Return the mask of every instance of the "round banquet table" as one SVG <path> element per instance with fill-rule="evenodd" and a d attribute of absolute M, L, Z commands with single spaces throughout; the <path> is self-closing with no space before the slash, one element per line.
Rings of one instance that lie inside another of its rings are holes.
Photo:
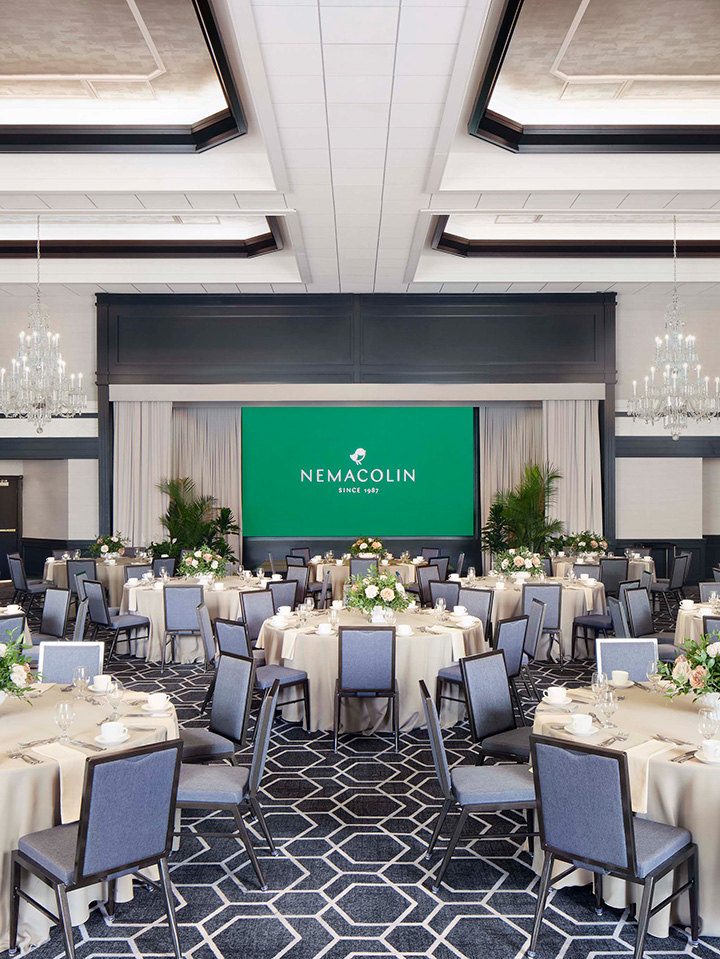
<path fill-rule="evenodd" d="M 349 569 L 349 563 L 345 562 L 341 563 L 331 562 L 311 563 L 309 565 L 310 571 L 309 582 L 323 582 L 325 571 L 329 569 L 331 578 L 332 598 L 336 600 L 343 599 L 343 589 L 350 576 Z M 386 566 L 379 565 L 379 569 L 394 574 L 399 573 L 401 581 L 405 584 L 414 583 L 416 579 L 416 565 L 412 563 L 403 563 L 392 561 Z"/>
<path fill-rule="evenodd" d="M 621 701 L 613 720 L 620 729 L 631 734 L 625 742 L 608 748 L 627 752 L 633 809 L 640 816 L 689 830 L 699 848 L 699 889 L 703 936 L 720 936 L 720 910 L 716 907 L 720 897 L 720 821 L 717 815 L 717 797 L 720 791 L 720 766 L 714 767 L 694 759 L 680 764 L 671 761 L 692 747 L 664 743 L 648 738 L 659 732 L 699 746 L 698 707 L 688 695 L 672 700 L 643 688 L 634 687 L 624 691 L 625 699 Z M 594 735 L 580 740 L 571 734 L 553 730 L 549 724 L 567 720 L 567 715 L 542 706 L 535 713 L 534 732 L 549 736 L 557 736 L 590 745 L 602 743 L 613 730 L 602 729 Z M 689 925 L 688 894 L 683 894 L 678 900 L 650 920 L 649 931 L 653 936 L 668 937 L 670 922 Z M 604 880 L 604 898 L 608 905 L 621 909 L 636 900 L 641 887 L 605 875 Z M 654 903 L 660 903 L 673 889 L 673 880 L 671 875 L 660 881 L 655 888 Z M 557 885 L 578 885 L 590 882 L 592 873 L 579 869 Z M 573 698 L 590 705 L 594 702 L 590 690 L 568 690 Z M 542 855 L 537 845 L 533 868 L 539 873 L 542 867 Z M 681 879 L 675 881 L 679 886 L 685 879 L 680 870 Z M 558 873 L 567 867 L 559 865 Z"/>
<path fill-rule="evenodd" d="M 29 765 L 19 759 L 10 759 L 6 753 L 20 742 L 59 735 L 53 718 L 54 708 L 59 701 L 73 699 L 73 694 L 65 692 L 57 684 L 41 684 L 39 694 L 33 696 L 30 704 L 9 697 L 0 707 L 0 806 L 3 812 L 0 822 L 0 855 L 3 861 L 0 876 L 0 950 L 7 950 L 9 943 L 9 923 L 11 854 L 22 836 L 63 823 L 77 821 L 84 775 L 84 761 L 87 756 L 106 755 L 108 750 L 120 750 L 178 737 L 178 727 L 174 708 L 167 718 L 144 716 L 140 718 L 128 717 L 124 720 L 130 733 L 128 740 L 101 753 L 80 747 L 58 744 L 48 748 L 58 750 L 59 761 L 34 749 L 24 750 L 32 757 L 41 761 L 39 765 Z M 18 943 L 23 953 L 48 940 L 51 924 L 41 912 L 21 901 Z M 110 708 L 99 698 L 100 705 L 75 700 L 75 719 L 69 731 L 71 738 L 91 742 L 99 732 L 98 722 L 110 714 Z M 73 925 L 87 921 L 91 902 L 107 900 L 105 884 L 100 883 L 68 893 Z M 57 909 L 51 887 L 23 872 L 23 889 L 52 911 Z M 117 901 L 126 902 L 133 898 L 132 881 L 129 876 L 117 880 Z M 146 698 L 146 694 L 133 692 L 120 707 L 121 714 L 138 712 L 139 701 Z"/>
<path fill-rule="evenodd" d="M 628 563 L 628 580 L 640 580 L 642 572 L 647 571 L 651 573 L 653 582 L 656 580 L 655 569 L 655 564 L 652 558 L 644 558 L 637 560 L 630 560 Z M 567 574 L 568 569 L 576 564 L 577 560 L 570 558 L 556 558 L 552 559 L 552 566 L 554 575 L 559 578 L 564 578 Z M 584 565 L 598 565 L 590 563 Z"/>
<path fill-rule="evenodd" d="M 148 617 L 150 621 L 150 635 L 149 640 L 143 636 L 132 640 L 136 656 L 152 662 L 160 662 L 163 638 L 165 633 L 163 594 L 161 580 L 152 584 L 124 585 L 120 608 L 121 614 L 129 612 Z M 264 589 L 270 580 L 254 578 L 247 580 L 232 575 L 219 583 L 203 589 L 203 599 L 213 620 L 218 618 L 236 620 L 240 618 L 240 591 Z M 177 636 L 176 645 L 179 656 L 177 662 L 186 663 L 204 661 L 205 655 L 201 637 L 191 636 Z M 176 578 L 169 581 L 179 586 L 196 584 L 181 578 Z"/>
<path fill-rule="evenodd" d="M 125 567 L 130 566 L 147 566 L 152 564 L 152 560 L 145 561 L 133 558 L 118 557 L 112 564 L 100 559 L 96 559 L 96 564 L 98 579 L 106 588 L 109 600 L 108 605 L 112 607 L 120 607 L 125 579 Z M 47 559 L 45 564 L 44 571 L 44 580 L 60 588 L 68 589 L 67 563 L 62 560 L 51 561 Z"/>
<path fill-rule="evenodd" d="M 566 659 L 570 658 L 573 620 L 577 617 L 590 613 L 605 614 L 607 610 L 604 586 L 598 582 L 591 585 L 582 585 L 577 581 L 572 583 L 556 578 L 546 578 L 543 583 L 562 583 L 561 624 L 563 654 Z M 522 587 L 510 581 L 506 581 L 502 589 L 495 588 L 498 581 L 495 577 L 476 578 L 471 584 L 467 579 L 461 581 L 463 586 L 482 588 L 493 588 L 494 592 L 493 606 L 491 619 L 494 626 L 498 621 L 521 615 L 522 605 Z M 535 657 L 540 660 L 549 658 L 550 642 L 547 636 L 542 636 Z M 531 580 L 529 585 L 538 585 Z"/>
<path fill-rule="evenodd" d="M 691 609 L 679 609 L 677 617 L 674 641 L 676 646 L 682 645 L 688 640 L 698 641 L 703 633 L 703 616 L 718 616 L 712 612 L 710 604 L 696 603 Z"/>
<path fill-rule="evenodd" d="M 400 726 L 406 730 L 426 725 L 418 681 L 424 679 L 433 696 L 438 671 L 464 656 L 487 651 L 482 624 L 478 619 L 474 626 L 463 630 L 453 628 L 451 619 L 440 623 L 433 612 L 398 613 L 396 623 L 412 625 L 414 632 L 410 637 L 396 636 L 396 677 L 398 682 Z M 311 725 L 313 730 L 329 730 L 333 729 L 335 683 L 338 677 L 338 633 L 320 636 L 315 631 L 318 622 L 329 622 L 327 613 L 318 613 L 309 619 L 305 631 L 299 630 L 294 618 L 285 629 L 275 626 L 268 620 L 263 624 L 257 648 L 264 648 L 267 665 L 285 665 L 308 672 L 310 693 Z M 388 700 L 350 698 L 343 701 L 341 731 L 390 730 L 390 726 L 384 721 Z M 339 614 L 339 625 L 368 627 L 367 617 L 354 610 L 342 609 Z M 461 707 L 454 702 L 444 702 L 441 715 L 444 725 L 451 725 L 458 721 Z M 301 721 L 303 704 L 293 704 L 284 708 L 283 716 L 290 721 Z"/>

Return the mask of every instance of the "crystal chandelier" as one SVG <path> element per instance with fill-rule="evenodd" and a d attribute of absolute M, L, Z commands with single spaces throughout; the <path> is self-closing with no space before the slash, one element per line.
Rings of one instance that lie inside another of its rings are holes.
<path fill-rule="evenodd" d="M 676 218 L 673 216 L 673 289 L 671 302 L 665 310 L 665 336 L 655 339 L 654 364 L 644 379 L 644 386 L 639 391 L 637 381 L 633 380 L 633 394 L 628 403 L 628 414 L 636 419 L 641 419 L 650 424 L 662 422 L 663 427 L 671 432 L 673 440 L 678 440 L 680 432 L 686 429 L 689 421 L 704 422 L 720 415 L 720 377 L 715 378 L 714 391 L 710 389 L 709 377 L 702 375 L 694 335 L 684 335 L 686 308 L 678 299 L 677 280 L 677 239 Z"/>
<path fill-rule="evenodd" d="M 19 346 L 10 370 L 0 369 L 0 416 L 27 419 L 35 425 L 37 433 L 42 433 L 45 425 L 53 417 L 72 417 L 80 415 L 86 405 L 87 399 L 82 387 L 82 374 L 66 376 L 66 364 L 58 349 L 59 335 L 51 332 L 49 326 L 50 312 L 48 306 L 40 300 L 40 217 L 37 221 L 37 277 L 36 302 L 28 308 L 29 323 L 27 330 L 19 334 Z"/>

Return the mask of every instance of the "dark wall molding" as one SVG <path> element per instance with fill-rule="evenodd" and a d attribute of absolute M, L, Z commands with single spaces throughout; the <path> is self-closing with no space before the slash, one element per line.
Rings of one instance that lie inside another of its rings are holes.
<path fill-rule="evenodd" d="M 0 438 L 0 460 L 64 459 L 97 459 L 99 452 L 99 439 L 95 436 L 88 437 L 69 437 L 65 438 L 47 437 L 6 437 Z"/>
<path fill-rule="evenodd" d="M 246 133 L 248 128 L 238 89 L 233 78 L 224 46 L 209 0 L 191 0 L 227 104 L 227 109 L 190 125 L 123 126 L 107 125 L 0 125 L 0 153 L 188 153 L 203 152 Z"/>
<path fill-rule="evenodd" d="M 468 125 L 469 134 L 512 152 L 540 153 L 671 153 L 720 152 L 720 127 L 715 125 L 640 125 L 636 126 L 600 125 L 523 125 L 512 119 L 493 112 L 488 107 L 522 8 L 523 0 L 507 0 L 503 15 L 499 23 L 487 66 L 481 79 L 477 98 Z"/>
<path fill-rule="evenodd" d="M 676 458 L 680 457 L 693 458 L 715 458 L 720 457 L 720 436 L 714 436 L 680 437 L 676 442 L 669 436 L 657 435 L 659 436 L 617 436 L 615 440 L 616 446 L 616 457 L 621 458 L 637 458 L 641 457 L 656 458 Z"/>

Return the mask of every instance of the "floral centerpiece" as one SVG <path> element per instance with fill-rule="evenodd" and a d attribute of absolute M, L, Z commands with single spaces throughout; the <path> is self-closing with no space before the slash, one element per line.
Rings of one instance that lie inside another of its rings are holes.
<path fill-rule="evenodd" d="M 511 548 L 495 555 L 493 569 L 490 574 L 500 575 L 523 574 L 533 576 L 544 576 L 544 570 L 541 556 L 526 547 Z"/>
<path fill-rule="evenodd" d="M 185 556 L 178 568 L 179 575 L 192 576 L 214 576 L 220 579 L 226 575 L 227 564 L 224 557 L 207 546 L 202 546 Z"/>
<path fill-rule="evenodd" d="M 21 639 L 15 639 L 6 643 L 0 642 L 0 704 L 4 701 L 7 696 L 12 696 L 23 700 L 32 684 L 32 677 L 29 658 L 23 654 L 23 647 Z M 12 635 L 8 630 L 8 638 Z"/>
<path fill-rule="evenodd" d="M 118 533 L 99 536 L 95 542 L 89 546 L 89 550 L 92 555 L 104 557 L 115 555 L 123 555 L 125 551 L 125 547 L 129 544 L 129 540 Z"/>
<path fill-rule="evenodd" d="M 375 556 L 381 556 L 384 552 L 383 544 L 380 540 L 372 537 L 366 538 L 358 538 L 350 547 L 350 552 L 353 557 L 364 556 L 372 557 Z"/>
<path fill-rule="evenodd" d="M 671 699 L 678 695 L 691 694 L 704 705 L 714 709 L 716 717 L 720 719 L 720 634 L 714 633 L 700 636 L 699 640 L 686 640 L 681 646 L 682 652 L 672 663 L 658 662 L 658 672 L 664 680 L 665 695 Z"/>
<path fill-rule="evenodd" d="M 565 551 L 576 554 L 589 553 L 603 553 L 607 550 L 608 544 L 601 534 L 592 533 L 594 532 L 587 530 L 577 533 L 569 534 L 564 543 L 564 547 Z"/>
<path fill-rule="evenodd" d="M 396 611 L 403 611 L 409 604 L 410 600 L 403 585 L 393 574 L 384 573 L 379 570 L 373 570 L 365 576 L 354 577 L 347 591 L 346 605 L 350 608 L 356 608 L 369 615 L 375 607 L 389 608 Z"/>

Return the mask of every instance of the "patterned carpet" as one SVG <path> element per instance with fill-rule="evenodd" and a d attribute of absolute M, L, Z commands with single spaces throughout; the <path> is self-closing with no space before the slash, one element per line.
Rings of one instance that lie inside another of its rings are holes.
<path fill-rule="evenodd" d="M 235 839 L 203 839 L 187 834 L 171 862 L 183 954 L 198 959 L 294 959 L 429 956 L 439 959 L 513 957 L 524 955 L 534 909 L 537 878 L 529 867 L 529 854 L 512 841 L 471 838 L 508 830 L 508 823 L 522 827 L 522 818 L 512 813 L 477 819 L 459 847 L 438 894 L 431 892 L 431 875 L 440 861 L 442 850 L 428 863 L 423 859 L 430 826 L 439 807 L 439 794 L 426 735 L 422 730 L 402 734 L 400 754 L 394 751 L 390 737 L 343 737 L 336 755 L 329 734 L 309 733 L 279 720 L 274 727 L 268 765 L 262 788 L 268 822 L 281 854 L 271 858 L 257 831 L 252 831 L 269 889 L 260 893 L 245 852 Z M 594 915 L 590 886 L 557 891 L 552 898 L 537 955 L 570 959 L 631 953 L 636 928 L 628 912 L 606 908 L 602 918 Z M 118 906 L 112 925 L 100 907 L 74 932 L 78 957 L 170 955 L 170 944 L 159 895 L 137 887 L 134 902 Z M 170 668 L 161 679 L 158 668 L 127 659 L 113 671 L 136 690 L 164 689 L 171 694 L 183 724 L 200 724 L 197 707 L 207 686 L 207 674 L 195 667 Z M 646 956 L 720 956 L 720 939 L 705 939 L 693 950 L 683 930 L 673 929 L 670 939 L 647 938 Z M 459 724 L 444 735 L 451 764 L 471 761 L 467 725 Z M 537 670 L 542 685 L 558 679 L 573 682 L 587 680 L 587 664 L 563 668 L 544 666 Z M 65 955 L 57 928 L 49 942 L 32 953 L 35 959 L 52 959 Z M 229 817 L 214 813 L 212 830 L 232 829 Z M 187 810 L 182 827 L 192 830 L 205 820 Z M 449 816 L 445 838 L 455 823 Z"/>

